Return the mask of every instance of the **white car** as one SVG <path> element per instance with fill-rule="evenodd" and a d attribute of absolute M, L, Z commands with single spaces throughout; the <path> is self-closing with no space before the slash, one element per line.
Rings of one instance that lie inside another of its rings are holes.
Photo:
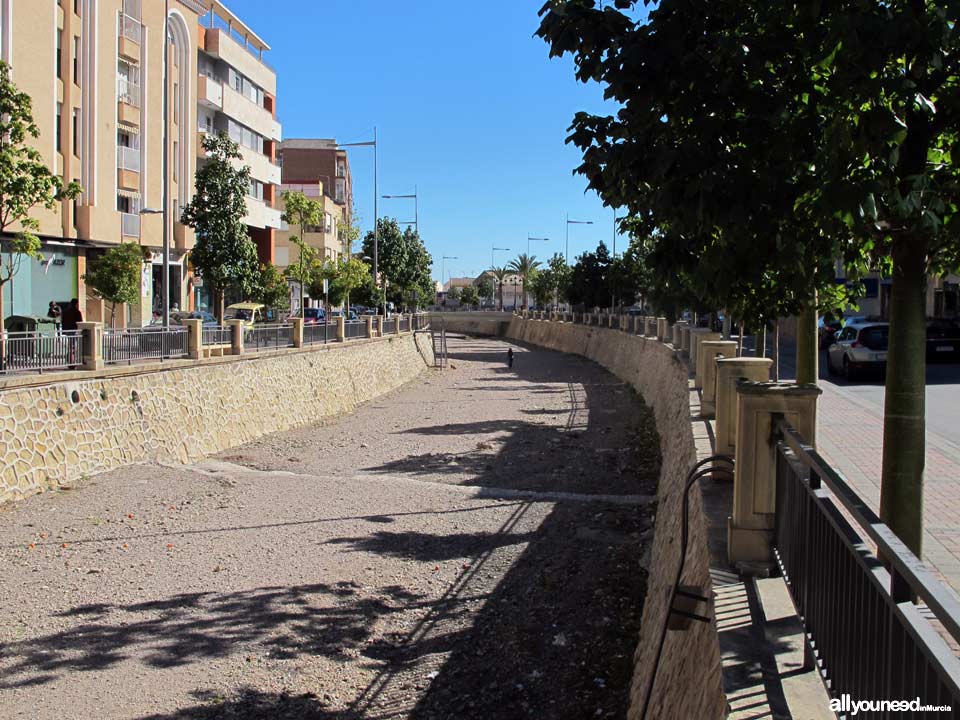
<path fill-rule="evenodd" d="M 847 324 L 838 333 L 835 341 L 827 350 L 827 369 L 830 374 L 842 373 L 850 381 L 866 369 L 884 370 L 886 365 L 889 335 L 889 324 L 885 322 L 874 322 L 863 321 Z"/>

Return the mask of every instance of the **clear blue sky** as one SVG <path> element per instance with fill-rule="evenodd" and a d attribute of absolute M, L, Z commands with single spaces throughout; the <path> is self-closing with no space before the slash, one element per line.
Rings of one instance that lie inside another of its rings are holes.
<path fill-rule="evenodd" d="M 375 124 L 380 136 L 380 194 L 407 194 L 418 188 L 420 232 L 434 259 L 434 278 L 440 279 L 442 254 L 460 258 L 446 261 L 447 275 L 476 275 L 491 265 L 491 246 L 511 248 L 511 253 L 497 252 L 498 265 L 527 250 L 527 234 L 552 238 L 550 243 L 531 243 L 531 252 L 542 259 L 564 250 L 565 217 L 594 221 L 596 225 L 570 227 L 570 259 L 602 240 L 611 245 L 614 214 L 592 193 L 584 194 L 585 180 L 571 172 L 580 162 L 579 150 L 564 143 L 570 121 L 577 110 L 608 113 L 599 86 L 576 83 L 569 58 L 549 60 L 547 44 L 534 36 L 543 0 L 488 0 L 478 3 L 443 0 L 297 0 L 280 4 L 261 0 L 228 0 L 227 5 L 273 48 L 266 58 L 278 73 L 278 111 L 285 137 L 334 137 L 343 143 L 370 139 Z M 358 148 L 351 151 L 355 203 L 365 229 L 373 227 L 373 150 Z M 381 199 L 379 215 L 413 220 L 412 201 Z"/>

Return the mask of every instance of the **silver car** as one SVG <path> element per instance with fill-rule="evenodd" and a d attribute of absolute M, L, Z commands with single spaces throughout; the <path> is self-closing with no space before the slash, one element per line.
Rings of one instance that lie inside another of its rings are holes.
<path fill-rule="evenodd" d="M 874 322 L 862 321 L 845 325 L 837 334 L 836 339 L 829 347 L 827 353 L 827 369 L 830 374 L 842 373 L 850 381 L 867 369 L 883 370 L 886 366 L 889 335 L 889 324 L 884 322 Z"/>

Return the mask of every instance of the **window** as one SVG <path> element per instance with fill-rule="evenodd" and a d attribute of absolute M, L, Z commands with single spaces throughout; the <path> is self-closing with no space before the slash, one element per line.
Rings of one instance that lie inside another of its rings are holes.
<path fill-rule="evenodd" d="M 341 162 L 337 162 L 337 177 L 345 177 L 345 163 Z"/>
<path fill-rule="evenodd" d="M 345 203 L 345 180 L 341 178 L 336 179 L 335 202 L 340 203 Z"/>
<path fill-rule="evenodd" d="M 173 156 L 172 160 L 173 172 L 173 178 L 174 182 L 178 182 L 179 178 L 179 168 L 180 164 L 179 159 L 179 144 L 176 140 L 173 143 L 173 148 L 172 152 Z"/>
<path fill-rule="evenodd" d="M 80 156 L 80 108 L 74 108 L 72 114 L 72 150 L 74 155 L 79 158 Z"/>
<path fill-rule="evenodd" d="M 117 210 L 123 213 L 132 213 L 132 203 L 131 198 L 123 196 L 117 196 Z"/>
<path fill-rule="evenodd" d="M 58 30 L 56 38 L 56 58 L 55 62 L 56 68 L 56 77 L 62 79 L 62 42 L 63 32 L 62 30 Z"/>
<path fill-rule="evenodd" d="M 57 152 L 61 153 L 63 152 L 62 145 L 62 103 L 57 102 L 56 107 L 55 132 L 55 147 Z"/>
<path fill-rule="evenodd" d="M 74 5 L 74 13 L 79 16 L 80 14 L 80 0 L 74 0 L 73 7 Z"/>
<path fill-rule="evenodd" d="M 180 103 L 179 84 L 174 81 L 173 96 L 173 122 L 179 124 L 180 118 Z"/>
<path fill-rule="evenodd" d="M 73 41 L 73 81 L 78 87 L 80 84 L 80 39 L 78 36 L 74 36 Z"/>
<path fill-rule="evenodd" d="M 263 199 L 263 193 L 264 187 L 262 182 L 251 178 L 248 183 L 248 195 L 253 198 L 262 201 Z"/>

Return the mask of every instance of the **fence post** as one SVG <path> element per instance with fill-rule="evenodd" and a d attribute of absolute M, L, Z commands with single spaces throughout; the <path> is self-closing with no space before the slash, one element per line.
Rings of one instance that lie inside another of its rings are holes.
<path fill-rule="evenodd" d="M 656 321 L 657 325 L 657 336 L 659 341 L 665 343 L 669 341 L 669 323 L 667 317 L 658 317 Z"/>
<path fill-rule="evenodd" d="M 756 382 L 765 382 L 769 380 L 772 359 L 764 358 L 745 358 L 732 357 L 716 360 L 716 382 L 715 409 L 716 453 L 735 457 L 737 429 L 737 383 L 741 380 Z"/>
<path fill-rule="evenodd" d="M 692 328 L 686 323 L 681 329 L 681 343 L 680 348 L 682 353 L 689 357 L 690 351 L 691 334 Z"/>
<path fill-rule="evenodd" d="M 682 348 L 682 329 L 689 326 L 686 321 L 681 320 L 674 323 L 672 330 L 672 343 L 677 351 Z"/>
<path fill-rule="evenodd" d="M 414 319 L 415 315 L 413 313 L 409 313 L 408 316 L 408 332 L 413 332 L 414 330 Z"/>
<path fill-rule="evenodd" d="M 80 322 L 77 327 L 82 334 L 83 339 L 82 344 L 82 368 L 85 370 L 100 370 L 104 367 L 103 356 L 102 327 L 100 323 L 96 322 Z"/>
<path fill-rule="evenodd" d="M 374 322 L 374 316 L 368 315 L 364 317 L 366 329 L 366 337 L 371 338 L 375 337 L 373 324 Z"/>
<path fill-rule="evenodd" d="M 345 317 L 341 315 L 336 318 L 337 322 L 337 342 L 345 342 Z"/>
<path fill-rule="evenodd" d="M 196 360 L 203 358 L 203 339 L 202 335 L 203 319 L 187 319 L 182 322 L 187 327 L 188 337 L 188 358 Z"/>
<path fill-rule="evenodd" d="M 394 318 L 394 335 L 400 335 L 400 322 L 401 314 L 395 314 L 393 320 Z"/>
<path fill-rule="evenodd" d="M 237 319 L 227 320 L 227 325 L 232 329 L 231 340 L 231 354 L 236 355 L 244 355 L 244 338 L 245 324 L 243 320 Z"/>
<path fill-rule="evenodd" d="M 292 339 L 294 348 L 302 348 L 304 345 L 304 318 L 301 317 L 297 318 L 291 318 L 292 330 Z"/>
<path fill-rule="evenodd" d="M 777 448 L 772 431 L 774 414 L 784 414 L 791 424 L 810 444 L 815 446 L 816 406 L 821 390 L 813 385 L 797 385 L 793 383 L 762 383 L 740 382 L 737 387 L 738 404 L 737 453 L 735 472 L 732 515 L 728 520 L 728 551 L 730 563 L 745 571 L 769 570 L 773 563 L 772 543 L 776 525 L 776 494 Z"/>
<path fill-rule="evenodd" d="M 717 359 L 730 358 L 736 358 L 736 342 L 730 341 L 701 341 L 699 349 L 701 366 L 703 371 L 700 416 L 706 418 L 711 418 L 715 416 L 716 410 L 717 375 Z"/>
<path fill-rule="evenodd" d="M 702 343 L 710 341 L 718 341 L 722 340 L 722 333 L 712 331 L 707 328 L 695 328 L 691 334 L 691 348 L 690 359 L 692 367 L 694 371 L 694 387 L 702 390 L 705 371 L 703 363 L 705 357 L 701 351 Z"/>

